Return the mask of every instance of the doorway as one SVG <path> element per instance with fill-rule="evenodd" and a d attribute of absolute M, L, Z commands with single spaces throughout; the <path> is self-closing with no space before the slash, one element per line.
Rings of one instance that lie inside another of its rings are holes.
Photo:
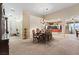
<path fill-rule="evenodd" d="M 69 31 L 71 34 L 75 34 L 75 30 L 79 30 L 79 23 L 75 23 L 77 22 L 73 23 L 69 23 Z"/>

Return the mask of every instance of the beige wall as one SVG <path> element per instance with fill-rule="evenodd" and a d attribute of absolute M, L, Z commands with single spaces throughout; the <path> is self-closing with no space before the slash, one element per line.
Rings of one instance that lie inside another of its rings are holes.
<path fill-rule="evenodd" d="M 63 19 L 68 20 L 70 20 L 71 23 L 71 19 L 77 17 L 75 16 L 79 16 L 79 4 L 77 4 L 73 6 L 68 8 L 63 9 L 59 11 L 55 12 L 54 13 L 47 16 L 46 17 L 47 20 L 54 19 L 56 20 L 57 19 L 65 20 Z M 62 32 L 63 33 L 68 33 L 68 30 L 67 25 L 65 21 L 63 21 L 62 25 L 63 23 Z M 75 21 L 76 21 L 76 20 L 75 19 Z"/>
<path fill-rule="evenodd" d="M 41 19 L 43 19 L 39 17 L 31 14 L 30 12 L 24 11 L 23 12 L 23 18 L 22 31 L 23 32 L 22 37 L 24 37 L 24 28 L 27 28 L 27 38 L 32 38 L 32 30 L 38 28 L 43 28 L 41 27 L 42 25 L 40 22 Z"/>
<path fill-rule="evenodd" d="M 47 16 L 46 15 L 46 19 L 58 19 L 59 18 L 63 20 L 64 18 L 68 18 L 66 19 L 70 20 L 68 19 L 76 15 L 79 15 L 79 4 L 76 5 L 68 8 L 66 8 L 64 9 L 56 12 Z M 23 26 L 22 30 L 23 29 L 22 33 L 24 30 L 24 28 L 27 28 L 27 36 L 29 39 L 30 35 L 30 13 L 29 13 L 25 11 L 23 11 L 23 24 L 22 28 Z M 66 24 L 64 22 L 62 23 L 63 25 L 62 31 L 63 30 L 62 32 L 64 33 L 68 32 L 66 31 L 67 29 L 66 28 Z M 34 20 L 37 18 L 34 18 L 33 21 L 34 23 Z M 31 18 L 31 20 L 32 20 L 32 19 Z M 31 22 L 31 24 L 32 24 L 32 23 Z"/>
<path fill-rule="evenodd" d="M 46 19 L 54 19 L 61 18 L 61 19 L 65 18 L 69 18 L 75 15 L 79 15 L 79 4 L 75 4 L 77 5 L 67 8 L 66 8 L 62 10 L 56 12 L 47 16 L 46 15 Z"/>
<path fill-rule="evenodd" d="M 27 30 L 26 32 L 28 32 L 26 34 L 28 39 L 30 36 L 30 29 L 29 18 L 30 16 L 28 12 L 24 11 L 23 12 L 23 23 L 22 26 L 23 24 L 22 29 L 22 33 L 23 31 L 22 37 L 24 37 L 24 28 L 28 29 Z"/>

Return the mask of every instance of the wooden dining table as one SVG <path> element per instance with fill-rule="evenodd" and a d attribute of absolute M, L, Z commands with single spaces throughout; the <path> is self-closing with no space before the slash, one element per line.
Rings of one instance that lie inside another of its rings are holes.
<path fill-rule="evenodd" d="M 39 35 L 37 35 L 38 39 L 37 38 L 38 42 L 39 43 L 44 43 L 49 42 L 52 38 L 52 34 L 48 32 L 49 33 L 45 32 L 42 32 L 44 33 L 39 33 Z"/>

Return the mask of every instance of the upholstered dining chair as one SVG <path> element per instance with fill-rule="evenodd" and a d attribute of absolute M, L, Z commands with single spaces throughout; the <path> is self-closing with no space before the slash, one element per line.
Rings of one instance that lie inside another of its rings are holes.
<path fill-rule="evenodd" d="M 32 33 L 33 37 L 32 35 L 33 38 L 33 43 L 37 41 L 37 38 L 35 30 L 33 28 Z"/>

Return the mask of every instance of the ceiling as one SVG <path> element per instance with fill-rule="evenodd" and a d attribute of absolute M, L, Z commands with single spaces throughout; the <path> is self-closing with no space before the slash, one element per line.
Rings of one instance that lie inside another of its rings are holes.
<path fill-rule="evenodd" d="M 76 4 L 77 3 L 8 3 L 4 4 L 7 6 L 8 9 L 8 7 L 12 9 L 13 7 L 14 11 L 16 7 L 18 10 L 25 10 L 35 15 L 40 16 L 53 13 L 62 9 L 70 7 Z M 47 7 L 48 10 L 46 10 Z"/>

